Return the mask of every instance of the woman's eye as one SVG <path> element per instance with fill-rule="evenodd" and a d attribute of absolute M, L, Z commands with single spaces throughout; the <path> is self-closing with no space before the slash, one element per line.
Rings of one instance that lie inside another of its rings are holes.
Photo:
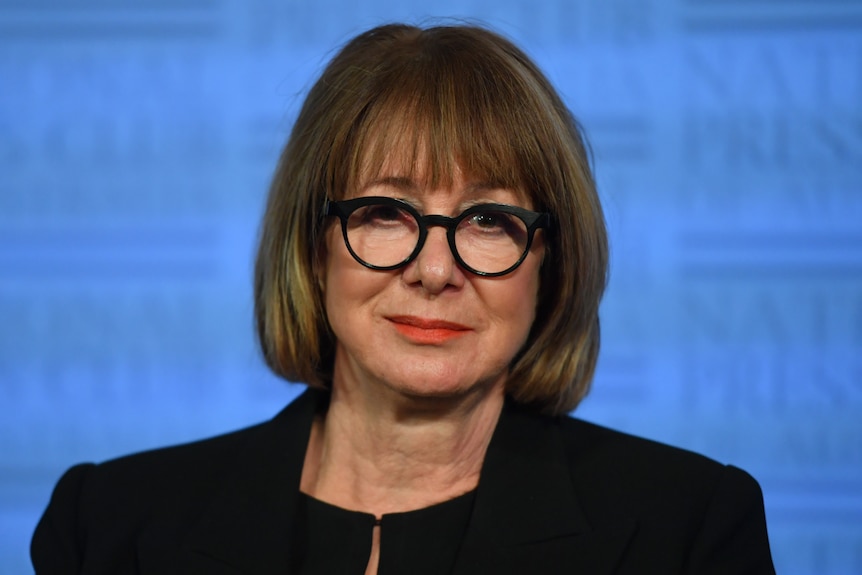
<path fill-rule="evenodd" d="M 527 234 L 526 224 L 516 216 L 501 211 L 483 211 L 474 214 L 467 218 L 459 229 L 459 234 L 466 238 L 471 236 L 474 240 L 485 241 L 496 241 L 514 242 L 518 245 L 525 245 Z"/>
<path fill-rule="evenodd" d="M 370 206 L 366 211 L 363 220 L 367 221 L 388 222 L 403 220 L 405 216 L 404 212 L 397 208 L 390 206 Z"/>
<path fill-rule="evenodd" d="M 505 228 L 508 220 L 504 214 L 489 212 L 475 214 L 471 219 L 473 224 L 484 230 L 493 230 Z"/>
<path fill-rule="evenodd" d="M 385 205 L 371 205 L 356 211 L 351 219 L 353 225 L 360 225 L 368 228 L 392 230 L 399 229 L 415 229 L 416 225 L 415 220 L 411 214 L 395 206 Z"/>

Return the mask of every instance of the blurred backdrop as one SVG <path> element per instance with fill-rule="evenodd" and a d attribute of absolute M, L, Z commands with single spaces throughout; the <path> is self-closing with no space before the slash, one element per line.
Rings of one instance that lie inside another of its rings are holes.
<path fill-rule="evenodd" d="M 253 340 L 250 276 L 256 232 L 268 180 L 305 92 L 334 49 L 358 31 L 390 20 L 425 22 L 440 16 L 482 21 L 515 39 L 540 63 L 582 121 L 591 140 L 612 240 L 611 283 L 603 308 L 603 349 L 593 392 L 577 413 L 587 419 L 700 451 L 751 471 L 763 485 L 776 567 L 782 574 L 862 574 L 862 2 L 847 0 L 473 0 L 414 2 L 383 0 L 0 0 L 0 573 L 27 573 L 29 536 L 61 472 L 71 465 L 222 432 L 272 416 L 302 388 L 276 380 L 263 366 Z"/>

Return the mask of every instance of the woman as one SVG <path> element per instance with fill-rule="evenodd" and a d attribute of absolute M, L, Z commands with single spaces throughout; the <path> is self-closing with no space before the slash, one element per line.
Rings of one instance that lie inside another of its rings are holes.
<path fill-rule="evenodd" d="M 308 95 L 281 158 L 264 218 L 255 279 L 257 326 L 266 363 L 285 379 L 307 382 L 310 388 L 271 422 L 213 439 L 72 469 L 61 480 L 33 538 L 32 554 L 37 573 L 732 573 L 773 573 L 758 484 L 744 472 L 690 453 L 638 439 L 566 417 L 588 391 L 599 347 L 598 305 L 606 282 L 607 246 L 602 214 L 578 125 L 544 76 L 518 48 L 488 30 L 464 26 L 428 28 L 389 24 L 359 35 L 336 55 Z"/>

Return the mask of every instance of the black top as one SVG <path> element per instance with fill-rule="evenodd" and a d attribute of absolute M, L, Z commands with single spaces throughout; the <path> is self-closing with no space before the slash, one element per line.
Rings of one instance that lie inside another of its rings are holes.
<path fill-rule="evenodd" d="M 471 491 L 453 499 L 418 510 L 383 515 L 380 521 L 380 555 L 377 575 L 403 574 L 420 575 L 439 575 L 451 572 L 472 511 L 475 491 Z M 363 575 L 368 563 L 371 549 L 373 528 L 378 522 L 373 515 L 341 508 L 300 493 L 296 506 L 295 523 L 298 527 L 293 544 L 295 564 L 292 571 L 303 575 L 352 574 Z"/>

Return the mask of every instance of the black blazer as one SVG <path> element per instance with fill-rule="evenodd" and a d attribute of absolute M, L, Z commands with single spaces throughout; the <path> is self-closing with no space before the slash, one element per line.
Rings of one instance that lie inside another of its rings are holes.
<path fill-rule="evenodd" d="M 456 575 L 593 574 L 773 574 L 761 493 L 758 484 L 743 471 L 685 451 L 630 436 L 574 419 L 538 417 L 507 403 L 489 447 L 467 532 L 453 570 Z M 60 574 L 289 574 L 291 523 L 313 413 L 328 400 L 325 392 L 306 391 L 271 421 L 226 435 L 186 445 L 132 455 L 98 465 L 84 464 L 69 469 L 59 482 L 32 539 L 31 553 L 37 575 Z"/>

